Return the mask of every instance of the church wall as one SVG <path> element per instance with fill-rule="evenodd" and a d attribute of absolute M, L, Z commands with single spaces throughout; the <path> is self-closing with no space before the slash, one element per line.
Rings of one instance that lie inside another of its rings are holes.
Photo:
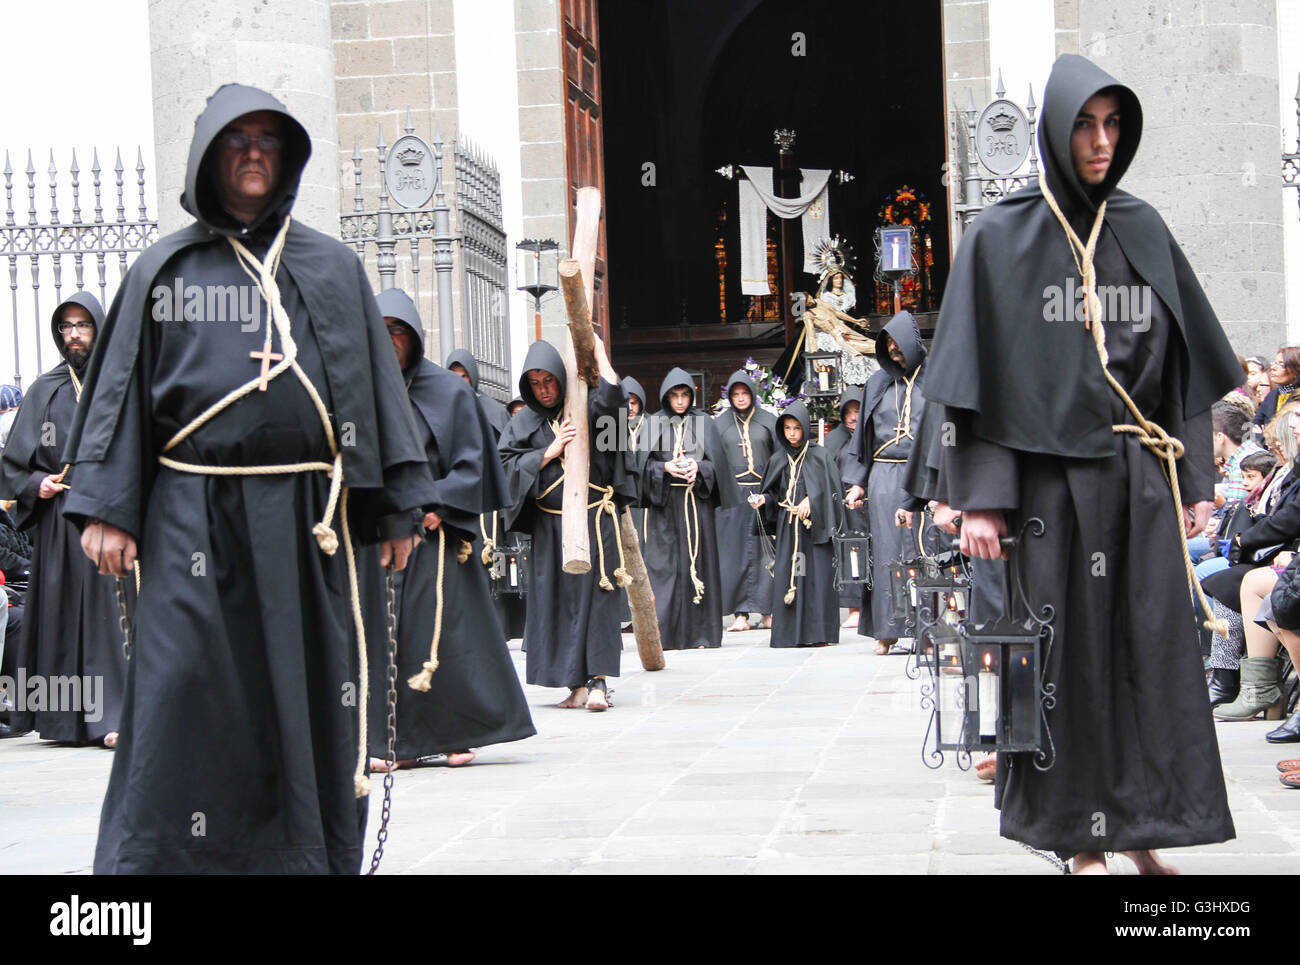
<path fill-rule="evenodd" d="M 1287 154 L 1298 150 L 1297 143 L 1297 85 L 1300 81 L 1300 0 L 1278 0 L 1278 45 L 1280 61 L 1279 95 L 1283 145 Z M 1287 344 L 1300 344 L 1300 189 L 1288 188 L 1283 191 L 1284 262 L 1286 267 Z"/>
<path fill-rule="evenodd" d="M 1135 90 L 1143 105 L 1144 129 L 1141 148 L 1122 186 L 1153 205 L 1163 215 L 1197 273 L 1237 352 L 1270 356 L 1287 339 L 1282 220 L 1284 216 L 1279 160 L 1281 137 L 1278 108 L 1277 0 L 1079 0 L 1079 34 L 1083 53 Z"/>

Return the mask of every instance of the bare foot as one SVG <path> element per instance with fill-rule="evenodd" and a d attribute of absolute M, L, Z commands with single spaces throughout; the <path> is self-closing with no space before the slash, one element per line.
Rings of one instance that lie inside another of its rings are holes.
<path fill-rule="evenodd" d="M 854 629 L 858 626 L 860 619 L 859 611 L 855 609 L 850 608 L 849 613 L 845 621 L 841 624 L 841 628 Z"/>
<path fill-rule="evenodd" d="M 608 709 L 609 705 L 606 690 L 601 688 L 593 688 L 588 691 L 588 696 L 585 705 L 586 709 L 593 711 L 603 711 Z"/>
<path fill-rule="evenodd" d="M 1137 868 L 1140 875 L 1180 875 L 1181 873 L 1177 868 L 1163 861 L 1155 850 L 1137 850 L 1120 852 L 1126 857 L 1133 861 Z"/>
<path fill-rule="evenodd" d="M 113 749 L 118 745 L 119 733 L 117 732 L 111 732 L 106 734 L 102 740 L 103 746 L 109 749 Z"/>
<path fill-rule="evenodd" d="M 888 655 L 893 645 L 897 643 L 897 638 L 886 638 L 877 640 L 873 647 L 874 653 L 878 655 Z"/>
<path fill-rule="evenodd" d="M 765 629 L 772 629 L 772 619 L 771 615 L 764 615 L 761 623 L 760 628 Z"/>
<path fill-rule="evenodd" d="M 748 618 L 740 614 L 735 620 L 731 626 L 727 628 L 727 632 L 737 632 L 744 631 L 749 629 Z"/>
<path fill-rule="evenodd" d="M 451 752 L 446 754 L 446 763 L 448 767 L 454 767 L 463 766 L 473 761 L 476 756 L 472 751 L 468 750 Z"/>
<path fill-rule="evenodd" d="M 386 773 L 389 769 L 387 762 L 383 759 L 371 757 L 370 760 L 370 771 L 376 773 Z M 414 759 L 403 760 L 395 761 L 392 770 L 396 770 L 405 767 L 409 767 L 416 762 Z"/>
<path fill-rule="evenodd" d="M 569 697 L 557 704 L 556 707 L 563 709 L 581 708 L 586 706 L 587 698 L 587 691 L 585 685 L 571 689 Z"/>
<path fill-rule="evenodd" d="M 1073 859 L 1072 875 L 1108 875 L 1109 873 L 1103 852 L 1084 852 L 1075 855 Z"/>

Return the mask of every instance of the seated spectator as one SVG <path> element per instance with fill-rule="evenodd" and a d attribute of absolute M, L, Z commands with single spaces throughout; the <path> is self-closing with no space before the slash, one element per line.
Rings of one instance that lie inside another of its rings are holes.
<path fill-rule="evenodd" d="M 1271 388 L 1269 377 L 1269 363 L 1262 357 L 1256 356 L 1246 358 L 1247 377 L 1246 390 L 1251 402 L 1257 409 L 1261 405 Z"/>
<path fill-rule="evenodd" d="M 1226 502 L 1245 498 L 1248 492 L 1242 481 L 1240 463 L 1243 458 L 1262 449 L 1246 436 L 1249 418 L 1240 407 L 1230 402 L 1219 401 L 1212 408 L 1212 422 L 1215 458 L 1223 462 L 1224 481 L 1215 486 L 1215 504 L 1221 506 Z"/>
<path fill-rule="evenodd" d="M 0 448 L 7 444 L 8 436 L 23 396 L 21 389 L 13 385 L 0 386 Z"/>
<path fill-rule="evenodd" d="M 1288 346 L 1278 350 L 1269 372 L 1271 389 L 1257 410 L 1253 422 L 1256 427 L 1262 427 L 1268 425 L 1293 397 L 1300 382 L 1300 347 Z"/>

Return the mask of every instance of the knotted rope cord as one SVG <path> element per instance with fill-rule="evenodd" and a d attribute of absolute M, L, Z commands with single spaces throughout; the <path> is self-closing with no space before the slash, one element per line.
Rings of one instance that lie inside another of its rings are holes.
<path fill-rule="evenodd" d="M 587 510 L 597 509 L 596 534 L 597 540 L 600 578 L 598 584 L 602 590 L 612 591 L 614 587 L 606 572 L 604 539 L 599 520 L 599 513 L 605 510 L 614 520 L 617 527 L 617 513 L 613 499 L 614 488 L 611 484 L 603 487 L 589 481 L 589 489 L 601 494 L 599 498 L 585 505 Z M 538 509 L 551 515 L 562 515 L 562 510 L 557 510 L 541 505 L 540 501 L 552 492 L 564 482 L 568 467 L 562 454 L 559 458 L 562 468 L 561 475 L 536 497 Z M 618 586 L 625 587 L 631 584 L 633 580 L 625 565 L 624 553 L 621 540 L 616 540 L 620 565 L 615 569 L 614 576 Z M 552 430 L 558 435 L 559 421 L 554 419 L 551 423 Z"/>
<path fill-rule="evenodd" d="M 906 462 L 906 459 L 890 460 L 884 460 L 878 459 L 880 453 L 905 439 L 915 439 L 911 429 L 911 418 L 912 398 L 914 383 L 920 372 L 919 365 L 910 377 L 904 376 L 905 391 L 899 418 L 899 424 L 894 427 L 894 435 L 879 446 L 872 455 L 874 461 Z M 896 380 L 894 384 L 895 402 L 896 410 L 899 409 L 898 396 L 898 385 Z"/>
<path fill-rule="evenodd" d="M 444 603 L 444 588 L 446 541 L 446 533 L 444 525 L 438 525 L 438 558 L 437 599 L 435 611 L 435 623 L 428 661 L 424 662 L 422 671 L 408 679 L 407 684 L 411 689 L 424 692 L 430 691 L 432 674 L 437 670 L 439 665 L 438 654 L 442 630 Z"/>
<path fill-rule="evenodd" d="M 748 468 L 740 473 L 735 474 L 738 480 L 743 476 L 750 475 L 761 479 L 761 474 L 757 472 L 754 464 L 750 431 L 750 425 L 754 412 L 755 406 L 751 404 L 749 412 L 743 420 L 737 418 L 734 409 L 732 410 L 733 420 L 741 436 L 743 443 L 743 450 Z"/>
<path fill-rule="evenodd" d="M 697 561 L 699 550 L 700 532 L 694 482 L 678 484 L 685 487 L 684 502 L 684 523 L 690 567 L 689 574 L 694 588 L 693 605 L 699 605 L 702 601 L 705 585 L 697 572 Z M 686 424 L 685 420 L 681 420 L 678 424 L 673 426 L 674 438 L 673 461 L 685 456 L 684 441 Z M 694 535 L 692 538 L 692 519 L 694 523 Z"/>
<path fill-rule="evenodd" d="M 1117 424 L 1112 426 L 1113 433 L 1135 434 L 1138 441 L 1160 460 L 1169 485 L 1176 518 L 1190 594 L 1200 605 L 1207 618 L 1202 626 L 1227 637 L 1228 627 L 1226 620 L 1217 619 L 1197 580 L 1188 545 L 1184 508 L 1178 478 L 1176 461 L 1184 456 L 1184 445 L 1155 422 L 1147 419 L 1109 370 L 1109 356 L 1106 346 L 1101 302 L 1096 290 L 1095 251 L 1106 208 L 1106 201 L 1099 206 L 1087 243 L 1083 243 L 1061 210 L 1045 179 L 1040 177 L 1040 187 L 1049 207 L 1066 233 L 1074 261 L 1082 279 L 1082 288 L 1085 298 L 1085 326 L 1091 333 L 1107 381 L 1136 420 L 1136 424 Z"/>
<path fill-rule="evenodd" d="M 793 528 L 793 546 L 791 560 L 791 571 L 789 585 L 784 597 L 784 604 L 792 605 L 796 597 L 795 566 L 799 553 L 800 522 L 806 530 L 811 528 L 811 520 L 800 518 L 795 514 L 797 504 L 794 499 L 801 466 L 807 451 L 809 443 L 805 441 L 798 457 L 792 457 L 787 453 L 790 475 L 784 498 L 776 505 L 790 513 L 790 521 Z"/>
<path fill-rule="evenodd" d="M 261 262 L 237 239 L 228 238 L 241 269 L 254 281 L 268 308 L 266 339 L 270 342 L 273 328 L 280 336 L 283 358 L 268 370 L 267 382 L 291 369 L 310 397 L 319 415 L 333 463 L 318 461 L 244 467 L 196 465 L 159 455 L 159 464 L 178 471 L 199 475 L 240 476 L 291 474 L 320 471 L 330 473 L 329 493 L 323 518 L 312 531 L 322 552 L 333 556 L 340 542 L 331 525 L 337 510 L 341 523 L 349 583 L 350 606 L 358 642 L 360 709 L 358 759 L 353 778 L 356 797 L 369 795 L 371 781 L 366 777 L 367 749 L 368 658 L 364 622 L 360 607 L 356 562 L 348 521 L 348 488 L 342 486 L 343 463 L 328 413 L 319 393 L 296 361 L 298 348 L 291 334 L 291 322 L 283 305 L 275 278 L 291 220 L 287 215 Z M 256 389 L 261 382 L 260 374 L 225 395 L 176 433 L 162 449 L 166 453 L 227 408 Z"/>
<path fill-rule="evenodd" d="M 498 511 L 492 511 L 492 534 L 489 538 L 484 525 L 485 514 L 479 514 L 479 521 L 480 531 L 483 537 L 484 545 L 481 555 L 481 559 L 484 566 L 492 566 L 493 551 L 496 546 L 495 536 L 497 531 Z"/>

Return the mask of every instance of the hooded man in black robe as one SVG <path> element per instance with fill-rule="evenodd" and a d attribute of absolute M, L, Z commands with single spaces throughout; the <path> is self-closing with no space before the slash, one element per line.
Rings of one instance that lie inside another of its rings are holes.
<path fill-rule="evenodd" d="M 478 530 L 480 514 L 490 515 L 507 504 L 508 497 L 494 430 L 466 381 L 424 357 L 423 328 L 415 304 L 402 290 L 389 288 L 376 296 L 396 352 L 436 487 L 436 499 L 424 506 L 424 537 L 395 581 L 398 625 L 396 732 L 395 760 L 400 767 L 434 755 L 445 755 L 448 766 L 460 766 L 474 759 L 471 748 L 524 739 L 536 733 L 490 594 L 488 573 L 474 552 L 466 552 Z M 387 751 L 385 703 L 371 700 L 369 733 L 371 758 L 383 758 Z M 386 660 L 371 664 L 371 694 L 380 695 L 386 688 Z"/>
<path fill-rule="evenodd" d="M 478 390 L 479 378 L 478 363 L 469 349 L 455 349 L 448 355 L 445 368 L 468 383 L 498 439 L 509 421 L 510 415 L 506 407 L 496 399 Z"/>
<path fill-rule="evenodd" d="M 846 459 L 850 452 L 849 444 L 860 420 L 863 386 L 848 386 L 841 395 L 838 404 L 840 424 L 824 437 L 822 444 L 833 459 L 841 478 L 840 494 L 847 493 L 850 484 L 846 481 Z M 856 584 L 847 584 L 839 590 L 839 606 L 848 608 L 848 615 L 841 628 L 855 628 L 859 625 L 862 599 L 861 587 Z M 847 532 L 866 535 L 870 533 L 869 515 L 865 506 L 844 510 L 844 524 Z"/>
<path fill-rule="evenodd" d="M 9 727 L 14 734 L 36 729 L 42 739 L 79 744 L 97 742 L 115 746 L 127 669 L 113 580 L 101 575 L 81 551 L 79 530 L 61 515 L 67 499 L 63 457 L 81 390 L 85 369 L 103 321 L 103 311 L 96 297 L 83 291 L 74 294 L 55 308 L 49 324 L 63 361 L 36 379 L 22 402 L 3 453 L 3 488 L 0 498 L 16 500 L 14 523 L 20 530 L 31 531 L 33 550 L 23 629 L 8 636 L 17 693 L 9 695 L 20 708 L 28 697 L 23 681 L 44 680 L 47 686 L 40 704 L 12 714 Z M 80 695 L 77 706 L 52 706 L 59 689 L 52 684 L 56 677 L 79 681 L 76 691 L 64 690 L 66 696 Z"/>
<path fill-rule="evenodd" d="M 382 542 L 381 561 L 402 569 L 418 529 L 412 511 L 438 501 L 388 335 L 359 259 L 340 242 L 291 220 L 290 209 L 311 148 L 307 133 L 276 99 L 254 87 L 220 87 L 196 120 L 181 204 L 197 221 L 148 248 L 130 269 L 109 313 L 86 380 L 69 448 L 71 490 L 63 513 L 83 527 L 82 548 L 104 573 L 129 573 L 138 549 L 143 576 L 118 747 L 103 810 L 94 868 L 99 873 L 285 872 L 355 874 L 360 867 L 367 765 L 365 726 L 366 661 L 384 653 L 384 640 L 364 640 L 354 544 Z"/>
<path fill-rule="evenodd" d="M 876 654 L 886 654 L 906 628 L 902 615 L 895 614 L 890 591 L 891 563 L 917 556 L 923 517 L 901 508 L 907 497 L 903 487 L 906 465 L 917 436 L 924 407 L 926 353 L 917 323 L 908 311 L 895 314 L 875 342 L 880 369 L 870 376 L 864 388 L 858 426 L 841 461 L 844 482 L 850 486 L 845 505 L 851 510 L 859 508 L 865 492 L 873 556 L 872 589 L 863 588 L 858 633 L 876 638 Z"/>
<path fill-rule="evenodd" d="M 1142 873 L 1169 873 L 1153 849 L 1225 841 L 1234 835 L 1189 604 L 1182 529 L 1191 536 L 1203 529 L 1212 504 L 1214 474 L 1209 412 L 1211 404 L 1240 381 L 1241 369 L 1189 264 L 1155 209 L 1116 187 L 1136 153 L 1142 130 L 1142 108 L 1132 91 L 1081 56 L 1059 57 L 1046 87 L 1039 133 L 1044 179 L 982 212 L 958 249 L 944 298 L 927 380 L 929 397 L 945 406 L 954 431 L 941 472 L 953 508 L 963 510 L 962 551 L 988 560 L 1004 556 L 998 539 L 1036 517 L 1045 522 L 1044 536 L 1027 535 L 1019 548 L 1030 606 L 1053 609 L 1052 640 L 1042 679 L 1056 688 L 1039 753 L 998 754 L 997 786 L 1003 836 L 1074 858 L 1076 872 L 1105 873 L 1104 851 L 1127 852 Z M 1074 295 L 1086 284 L 1098 300 Z"/>
<path fill-rule="evenodd" d="M 722 612 L 735 615 L 729 631 L 741 631 L 749 628 L 750 613 L 761 614 L 764 627 L 770 627 L 773 602 L 773 576 L 764 565 L 762 519 L 751 505 L 743 503 L 734 507 L 719 510 L 716 515 L 718 554 L 727 563 L 722 569 Z M 730 407 L 714 417 L 731 472 L 745 497 L 758 493 L 769 460 L 778 449 L 775 417 L 758 405 L 758 390 L 751 377 L 743 370 L 736 370 L 729 379 L 726 390 Z"/>
<path fill-rule="evenodd" d="M 843 528 L 843 506 L 840 494 L 840 469 L 829 452 L 811 440 L 809 412 L 803 402 L 789 404 L 778 419 L 779 449 L 767 462 L 759 496 L 765 522 L 776 535 L 775 581 L 778 597 L 774 605 L 771 648 L 823 646 L 839 641 L 838 601 L 835 586 L 833 535 Z"/>
<path fill-rule="evenodd" d="M 722 586 L 715 523 L 715 510 L 745 506 L 716 426 L 708 414 L 693 405 L 694 384 L 690 374 L 674 367 L 661 383 L 660 408 L 652 423 L 651 450 L 642 475 L 642 501 L 649 508 L 644 559 L 653 591 L 664 650 L 720 647 L 722 632 Z"/>
<path fill-rule="evenodd" d="M 606 677 L 619 676 L 621 652 L 620 617 L 624 604 L 617 587 L 624 584 L 617 514 L 635 495 L 635 485 L 626 472 L 624 452 L 617 435 L 619 412 L 626 404 L 625 392 L 612 375 L 601 339 L 594 344 L 603 377 L 588 395 L 590 453 L 588 519 L 591 570 L 584 574 L 564 573 L 562 519 L 566 449 L 577 431 L 563 416 L 566 380 L 565 366 L 556 348 L 543 340 L 533 343 L 526 355 L 519 387 L 527 406 L 511 418 L 499 445 L 512 505 L 505 510 L 507 528 L 532 535 L 531 582 L 523 642 L 526 653 L 526 683 L 546 687 L 569 687 L 570 694 L 559 706 L 604 711 L 608 706 Z M 600 445 L 601 434 L 614 439 L 614 445 Z"/>

